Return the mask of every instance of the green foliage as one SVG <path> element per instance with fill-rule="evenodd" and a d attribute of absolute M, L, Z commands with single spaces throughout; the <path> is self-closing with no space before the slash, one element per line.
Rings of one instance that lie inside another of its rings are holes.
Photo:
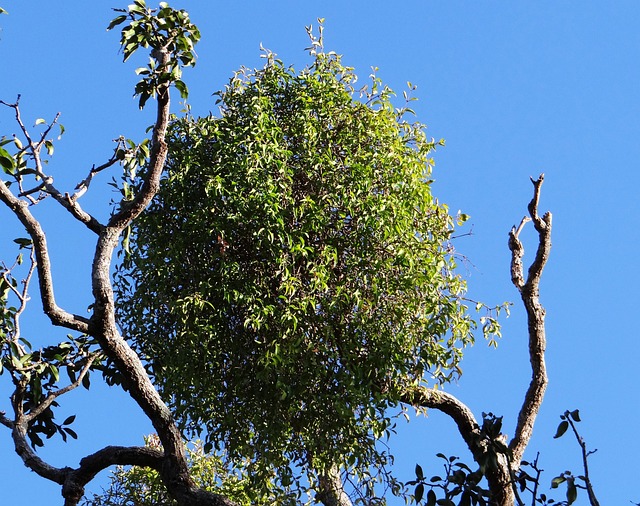
<path fill-rule="evenodd" d="M 457 374 L 462 347 L 471 341 L 472 322 L 462 301 L 465 285 L 457 274 L 449 240 L 455 221 L 431 193 L 431 153 L 437 144 L 425 136 L 424 125 L 405 119 L 410 110 L 392 105 L 393 93 L 373 76 L 370 88 L 355 90 L 356 75 L 333 53 L 322 53 L 322 39 L 312 38 L 312 64 L 298 73 L 267 52 L 267 65 L 259 71 L 240 70 L 218 96 L 221 116 L 175 120 L 169 136 L 170 158 L 158 196 L 133 227 L 130 245 L 116 276 L 119 324 L 148 365 L 166 399 L 170 401 L 187 432 L 203 436 L 208 448 L 223 444 L 231 455 L 251 458 L 255 481 L 269 481 L 274 468 L 284 484 L 334 463 L 364 470 L 382 465 L 384 457 L 376 448 L 376 441 L 393 430 L 388 408 L 397 405 L 404 387 L 428 378 L 445 383 Z"/>
<path fill-rule="evenodd" d="M 186 454 L 191 476 L 197 487 L 223 495 L 239 506 L 292 506 L 296 503 L 287 489 L 272 490 L 270 495 L 256 500 L 250 489 L 249 481 L 242 473 L 242 465 L 234 465 L 232 471 L 227 464 L 223 454 L 206 454 L 200 441 L 196 441 L 186 446 Z M 170 498 L 156 470 L 146 468 L 118 466 L 111 474 L 109 486 L 99 494 L 94 494 L 91 499 L 85 499 L 84 506 L 154 506 L 158 505 L 176 506 L 177 502 Z M 146 446 L 161 449 L 157 436 L 150 436 L 144 439 Z"/>
<path fill-rule="evenodd" d="M 125 62 L 140 48 L 151 48 L 152 50 L 148 65 L 137 69 L 136 74 L 143 76 L 135 89 L 135 95 L 140 96 L 139 107 L 143 108 L 149 98 L 154 97 L 162 85 L 173 84 L 184 99 L 188 97 L 188 88 L 181 79 L 181 68 L 195 65 L 196 57 L 193 46 L 200 40 L 200 33 L 197 27 L 191 23 L 188 13 L 184 10 L 174 10 L 165 2 L 159 2 L 160 9 L 151 9 L 147 7 L 144 0 L 134 0 L 133 4 L 129 5 L 127 9 L 114 9 L 119 15 L 112 20 L 107 29 L 110 30 L 130 19 L 130 23 L 121 30 L 121 46 Z M 171 55 L 170 59 L 162 55 Z"/>

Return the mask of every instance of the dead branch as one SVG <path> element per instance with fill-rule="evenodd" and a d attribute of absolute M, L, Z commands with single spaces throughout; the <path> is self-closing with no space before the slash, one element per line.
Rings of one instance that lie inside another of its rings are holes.
<path fill-rule="evenodd" d="M 532 378 L 519 413 L 515 434 L 509 445 L 512 454 L 511 461 L 515 471 L 519 468 L 522 457 L 531 437 L 534 423 L 541 405 L 548 381 L 544 356 L 546 347 L 546 341 L 544 321 L 546 312 L 539 299 L 539 282 L 550 253 L 551 241 L 552 215 L 548 211 L 542 218 L 538 214 L 538 205 L 544 176 L 542 173 L 537 180 L 531 179 L 534 186 L 534 195 L 528 206 L 529 216 L 524 218 L 518 228 L 513 227 L 509 235 L 509 248 L 512 253 L 511 275 L 514 286 L 519 290 L 527 314 L 529 341 L 529 357 L 532 370 Z M 535 257 L 529 268 L 526 282 L 524 278 L 522 259 L 524 254 L 524 248 L 519 237 L 524 225 L 531 220 L 538 234 L 538 246 Z"/>
<path fill-rule="evenodd" d="M 96 167 L 94 163 L 86 178 L 76 185 L 74 195 L 65 194 L 65 196 L 75 202 L 78 199 L 87 191 L 94 176 L 106 169 L 112 166 L 120 161 L 120 159 L 117 155 L 117 147 L 112 157 L 106 162 Z M 117 140 L 119 147 L 122 142 L 122 138 Z"/>

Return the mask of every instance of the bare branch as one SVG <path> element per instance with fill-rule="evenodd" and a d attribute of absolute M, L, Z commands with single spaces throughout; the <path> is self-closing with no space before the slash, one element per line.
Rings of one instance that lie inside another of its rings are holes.
<path fill-rule="evenodd" d="M 26 466 L 40 476 L 61 485 L 64 483 L 65 475 L 65 469 L 52 466 L 38 456 L 28 443 L 27 438 L 27 427 L 25 423 L 21 423 L 15 422 L 12 431 L 12 436 L 16 453 L 20 456 Z"/>
<path fill-rule="evenodd" d="M 42 134 L 38 142 L 34 142 L 28 130 L 22 120 L 19 105 L 19 97 L 15 104 L 1 103 L 13 109 L 16 120 L 21 130 L 27 141 L 27 145 L 22 151 L 29 151 L 31 156 L 35 164 L 36 175 L 42 179 L 42 183 L 31 189 L 27 190 L 21 190 L 17 197 L 28 197 L 31 203 L 34 204 L 38 201 L 30 198 L 31 194 L 41 191 L 50 195 L 66 209 L 77 219 L 91 230 L 98 234 L 103 227 L 95 218 L 85 211 L 77 204 L 76 199 L 71 197 L 67 194 L 62 194 L 53 184 L 53 177 L 45 174 L 40 156 L 41 151 L 53 126 L 57 124 L 60 114 L 58 113 Z M 116 159 L 111 164 L 116 163 Z"/>
<path fill-rule="evenodd" d="M 132 447 L 108 446 L 82 459 L 78 468 L 73 470 L 69 468 L 63 484 L 62 494 L 65 499 L 65 506 L 75 506 L 82 498 L 84 494 L 84 487 L 101 471 L 113 465 L 132 465 L 150 468 L 160 471 L 162 467 L 163 457 L 162 451 L 154 448 L 144 447 Z"/>
<path fill-rule="evenodd" d="M 470 409 L 453 395 L 440 390 L 429 388 L 422 386 L 415 386 L 406 392 L 401 399 L 403 403 L 415 406 L 437 409 L 451 417 L 456 424 L 461 435 L 474 455 L 478 445 L 480 436 L 480 427 L 477 422 L 475 417 Z"/>
<path fill-rule="evenodd" d="M 101 165 L 97 167 L 93 165 L 89 172 L 88 176 L 78 184 L 75 188 L 76 192 L 68 198 L 70 198 L 75 202 L 79 198 L 87 191 L 94 176 L 100 172 L 112 166 L 120 161 L 117 155 L 117 148 L 113 156 L 108 161 Z M 122 140 L 118 138 L 118 143 L 122 142 Z"/>
<path fill-rule="evenodd" d="M 2 411 L 0 411 L 0 424 L 1 424 L 10 429 L 14 429 L 14 423 L 11 419 L 6 416 L 6 412 Z"/>
<path fill-rule="evenodd" d="M 520 233 L 529 219 L 525 217 L 518 228 L 513 228 L 509 235 L 509 247 L 512 253 L 511 274 L 513 283 L 519 291 L 527 313 L 529 341 L 529 356 L 532 369 L 532 378 L 519 413 L 515 434 L 509 445 L 512 455 L 511 459 L 515 472 L 519 467 L 524 451 L 531 437 L 534 423 L 540 407 L 548 381 L 544 356 L 546 346 L 545 325 L 544 327 L 545 310 L 539 300 L 539 282 L 551 248 L 551 230 L 552 218 L 551 213 L 547 213 L 541 218 L 538 214 L 538 206 L 544 174 L 536 180 L 531 179 L 534 186 L 534 195 L 528 207 L 530 217 L 539 236 L 536 256 L 529 269 L 526 283 L 524 279 L 522 261 L 524 248 L 519 238 Z"/>
<path fill-rule="evenodd" d="M 25 228 L 32 240 L 36 258 L 40 292 L 43 309 L 54 325 L 61 326 L 83 333 L 88 333 L 88 318 L 69 313 L 58 306 L 55 300 L 51 270 L 51 265 L 46 238 L 43 230 L 40 224 L 30 212 L 27 203 L 14 196 L 4 182 L 0 180 L 0 199 L 18 218 Z"/>
<path fill-rule="evenodd" d="M 13 269 L 17 265 L 17 261 L 11 268 L 3 268 L 2 277 L 5 281 L 7 285 L 18 299 L 19 303 L 19 306 L 13 315 L 13 322 L 14 326 L 13 331 L 13 340 L 19 350 L 25 353 L 19 341 L 21 335 L 20 322 L 20 316 L 25 311 L 27 303 L 30 299 L 28 295 L 28 289 L 31 280 L 36 269 L 36 262 L 33 247 L 30 250 L 30 264 L 29 269 L 25 278 L 22 282 L 23 286 L 21 291 L 14 287 L 9 278 Z"/>

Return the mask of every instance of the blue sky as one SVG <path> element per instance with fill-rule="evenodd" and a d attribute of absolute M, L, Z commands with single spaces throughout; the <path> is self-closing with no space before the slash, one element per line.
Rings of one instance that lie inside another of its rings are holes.
<path fill-rule="evenodd" d="M 325 46 L 341 54 L 365 81 L 373 65 L 386 83 L 401 93 L 409 80 L 418 86 L 415 110 L 431 136 L 448 141 L 436 154 L 434 193 L 453 210 L 470 214 L 472 235 L 459 238 L 454 246 L 469 260 L 461 267 L 468 276 L 471 297 L 491 303 L 514 300 L 512 317 L 502 322 L 504 337 L 495 351 L 480 342 L 466 354 L 460 384 L 449 387 L 479 415 L 485 410 L 505 416 L 505 430 L 511 434 L 530 374 L 526 356 L 526 328 L 517 294 L 509 280 L 508 230 L 521 219 L 531 195 L 530 175 L 547 174 L 540 208 L 554 213 L 553 250 L 540 290 L 547 313 L 549 387 L 528 456 L 540 451 L 546 481 L 568 468 L 579 470 L 579 449 L 571 439 L 552 440 L 560 412 L 580 408 L 584 421 L 580 426 L 589 444 L 599 450 L 591 459 L 593 478 L 602 504 L 624 504 L 640 500 L 640 492 L 619 476 L 630 476 L 640 449 L 635 430 L 639 414 L 637 313 L 640 276 L 633 266 L 639 247 L 640 125 L 640 4 L 636 0 L 567 2 L 407 1 L 391 8 L 389 2 L 298 2 L 212 2 L 185 0 L 170 5 L 187 9 L 202 32 L 197 68 L 184 72 L 194 113 L 202 115 L 216 109 L 211 94 L 222 87 L 236 68 L 260 66 L 260 43 L 299 68 L 307 62 L 305 26 L 326 17 Z M 104 32 L 116 5 L 111 0 L 48 2 L 40 0 L 0 0 L 11 15 L 0 17 L 0 53 L 3 57 L 0 99 L 11 102 L 19 92 L 26 122 L 60 113 L 67 131 L 50 166 L 59 188 L 73 188 L 93 164 L 106 160 L 118 135 L 141 139 L 153 118 L 152 107 L 140 113 L 132 96 L 135 63 L 121 64 L 117 33 Z M 97 376 L 90 396 L 81 391 L 64 400 L 64 414 L 77 413 L 78 442 L 51 445 L 43 453 L 57 465 L 73 465 L 82 454 L 108 444 L 138 444 L 151 427 L 124 395 L 102 387 Z M 59 304 L 78 312 L 88 305 L 91 235 L 47 202 L 39 209 L 54 255 Z M 392 441 L 400 476 L 409 480 L 416 461 L 429 471 L 439 471 L 431 456 L 437 452 L 467 456 L 452 422 L 434 412 L 426 419 L 414 420 Z M 0 430 L 0 484 L 8 504 L 28 493 L 33 504 L 61 505 L 59 490 L 26 470 L 12 449 L 9 432 Z M 13 254 L 9 242 L 20 233 L 11 215 L 0 209 L 0 258 L 9 260 Z M 100 216 L 108 214 L 109 191 L 93 190 L 82 204 Z M 24 325 L 35 339 L 55 339 L 55 333 L 36 314 Z M 9 110 L 0 110 L 0 135 L 16 131 Z M 7 377 L 0 380 L 0 409 L 7 404 Z M 529 233 L 528 250 L 531 254 L 535 238 Z M 110 175 L 95 182 L 108 183 Z"/>

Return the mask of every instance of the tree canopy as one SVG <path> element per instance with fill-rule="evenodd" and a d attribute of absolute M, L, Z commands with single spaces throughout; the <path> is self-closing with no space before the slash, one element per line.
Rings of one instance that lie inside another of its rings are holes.
<path fill-rule="evenodd" d="M 410 493 L 385 470 L 390 457 L 382 440 L 394 431 L 394 416 L 407 406 L 438 409 L 452 418 L 478 466 L 476 470 L 447 457 L 447 477 L 428 480 L 417 465 L 413 501 L 449 505 L 459 495 L 460 504 L 520 504 L 517 487 L 533 492 L 533 502 L 549 503 L 536 495 L 540 472 L 536 460 L 531 466 L 536 476 L 527 475 L 523 458 L 546 387 L 544 307 L 539 302 L 539 280 L 550 253 L 552 216 L 537 214 L 543 176 L 536 178 L 528 215 L 510 232 L 511 278 L 527 310 L 531 377 L 511 440 L 501 432 L 503 418 L 484 413 L 482 426 L 467 405 L 438 386 L 458 376 L 463 347 L 472 342 L 476 324 L 468 312 L 464 281 L 457 273 L 451 234 L 466 215 L 453 216 L 431 193 L 432 152 L 438 143 L 426 136 L 424 124 L 409 120 L 411 98 L 396 108 L 393 93 L 373 75 L 370 85 L 357 89 L 355 73 L 335 53 L 327 52 L 309 27 L 311 64 L 299 72 L 266 51 L 264 69 L 238 71 L 218 97 L 220 115 L 201 118 L 170 116 L 170 87 L 187 96 L 180 67 L 194 65 L 194 45 L 201 36 L 185 11 L 174 11 L 164 2 L 150 10 L 143 0 L 135 0 L 114 19 L 109 28 L 123 24 L 121 42 L 125 60 L 139 48 L 151 49 L 149 64 L 136 72 L 142 77 L 135 89 L 141 108 L 155 98 L 158 110 L 151 137 L 138 144 L 120 136 L 109 161 L 93 167 L 72 193 L 57 190 L 47 164 L 53 152 L 52 130 L 59 120 L 37 119 L 34 133 L 23 123 L 19 103 L 0 102 L 14 113 L 19 133 L 0 139 L 0 200 L 25 228 L 27 236 L 14 241 L 29 254 L 24 282 L 15 278 L 24 259 L 20 254 L 14 266 L 0 265 L 0 366 L 13 383 L 9 414 L 0 411 L 0 423 L 10 430 L 16 452 L 37 475 L 61 485 L 66 506 L 78 505 L 95 474 L 114 465 L 134 467 L 116 472 L 109 504 L 168 501 L 191 506 L 297 503 L 304 491 L 326 506 L 352 506 L 348 487 L 362 487 L 362 504 L 385 504 L 375 493 L 375 480 L 382 479 L 392 492 L 411 500 Z M 100 369 L 109 383 L 121 385 L 149 419 L 157 434 L 145 447 L 109 445 L 83 457 L 75 467 L 51 465 L 34 450 L 55 434 L 75 438 L 72 415 L 58 425 L 54 413 L 62 396 L 82 385 L 89 389 L 89 373 Z M 31 210 L 49 195 L 96 237 L 91 276 L 93 298 L 88 317 L 68 311 L 56 304 L 46 234 Z M 30 280 L 37 275 L 43 310 L 53 324 L 74 332 L 66 341 L 36 349 L 21 334 L 20 319 L 26 307 Z M 96 174 L 120 163 L 124 169 L 120 200 L 104 223 L 78 204 Z M 564 413 L 557 437 L 571 428 L 582 448 L 585 478 L 566 472 L 554 479 L 555 486 L 567 483 L 567 503 L 574 501 L 581 478 L 595 506 L 585 462 L 589 454 L 574 426 L 580 419 L 577 410 Z M 520 233 L 531 220 L 538 235 L 537 253 L 525 276 Z M 202 437 L 204 446 L 185 450 L 184 435 Z M 112 280 L 112 257 L 120 244 L 121 261 Z M 498 332 L 494 319 L 483 321 L 483 333 Z M 69 381 L 60 379 L 60 368 L 67 370 Z M 436 488 L 446 495 L 436 500 Z"/>
<path fill-rule="evenodd" d="M 129 340 L 145 358 L 157 384 L 188 432 L 204 436 L 209 446 L 223 444 L 230 452 L 276 468 L 287 485 L 298 467 L 322 470 L 327 464 L 366 467 L 380 461 L 375 441 L 393 427 L 388 408 L 396 405 L 408 384 L 449 381 L 457 372 L 462 347 L 471 341 L 473 322 L 462 299 L 466 285 L 456 272 L 450 241 L 455 220 L 431 193 L 431 153 L 438 143 L 426 136 L 424 125 L 407 119 L 411 109 L 394 107 L 392 92 L 373 75 L 369 87 L 355 88 L 356 76 L 337 54 L 323 51 L 321 37 L 312 36 L 311 65 L 298 72 L 267 52 L 263 70 L 241 69 L 218 96 L 220 116 L 176 118 L 168 133 L 169 157 L 160 188 L 148 209 L 133 224 L 117 277 L 119 322 Z"/>

